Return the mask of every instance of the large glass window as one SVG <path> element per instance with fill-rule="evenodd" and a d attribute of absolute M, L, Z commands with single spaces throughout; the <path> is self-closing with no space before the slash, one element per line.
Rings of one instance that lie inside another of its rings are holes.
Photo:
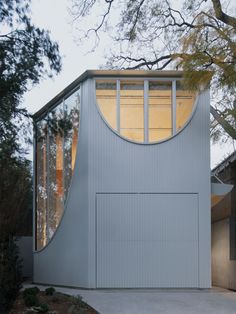
<path fill-rule="evenodd" d="M 135 141 L 140 142 L 144 142 L 144 83 L 141 81 L 121 81 L 120 88 L 120 134 L 126 138 Z"/>
<path fill-rule="evenodd" d="M 116 101 L 116 81 L 98 81 L 96 84 L 96 96 L 98 105 L 100 109 L 100 110 L 108 123 L 113 129 L 117 130 L 117 124 Z"/>
<path fill-rule="evenodd" d="M 61 121 L 63 121 L 64 114 L 63 109 L 63 104 L 59 104 L 53 111 L 48 114 L 48 182 L 48 218 L 47 216 L 48 241 L 52 237 L 59 223 L 61 216 L 63 212 L 63 167 L 63 130 Z"/>
<path fill-rule="evenodd" d="M 59 104 L 52 110 L 47 113 L 43 120 L 37 122 L 36 127 L 36 249 L 40 249 L 44 247 L 55 233 L 62 216 L 73 172 L 75 161 L 77 141 L 78 141 L 79 116 L 80 110 L 80 91 L 76 92 Z"/>
<path fill-rule="evenodd" d="M 172 82 L 149 82 L 149 101 L 148 112 L 149 132 L 148 130 L 149 138 L 149 142 L 156 142 L 169 137 L 172 135 Z"/>
<path fill-rule="evenodd" d="M 43 247 L 47 242 L 46 222 L 47 208 L 47 191 L 46 187 L 47 175 L 47 169 L 46 165 L 47 159 L 46 151 L 47 145 L 47 125 L 45 120 L 41 120 L 41 121 L 37 123 L 36 147 L 36 184 L 37 182 L 36 189 L 36 200 L 37 208 L 36 206 L 37 224 L 37 236 L 36 243 L 37 247 Z"/>
<path fill-rule="evenodd" d="M 78 138 L 79 121 L 80 115 L 80 96 L 79 92 L 73 94 L 65 100 L 64 108 L 65 110 L 64 112 L 65 116 L 64 121 L 67 123 L 64 126 L 64 185 L 65 201 L 67 196 L 74 168 L 76 153 L 76 149 Z"/>
<path fill-rule="evenodd" d="M 169 138 L 183 128 L 186 123 L 190 118 L 196 97 L 196 93 L 186 90 L 180 80 L 136 80 L 132 79 L 128 80 L 101 80 L 97 79 L 96 84 L 96 91 L 97 103 L 104 118 L 110 127 L 123 137 L 132 141 L 142 143 L 155 143 Z"/>
<path fill-rule="evenodd" d="M 196 93 L 186 90 L 183 85 L 180 81 L 177 81 L 176 86 L 176 126 L 177 130 L 180 130 L 185 124 L 188 120 L 190 115 L 193 109 L 194 102 L 196 97 Z"/>

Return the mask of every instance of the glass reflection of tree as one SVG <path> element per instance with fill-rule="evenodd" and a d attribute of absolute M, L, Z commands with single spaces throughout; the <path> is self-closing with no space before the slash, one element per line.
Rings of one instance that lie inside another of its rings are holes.
<path fill-rule="evenodd" d="M 37 123 L 37 139 L 36 143 L 37 157 L 37 174 L 36 178 L 37 184 L 37 192 L 36 190 L 37 197 L 36 202 L 37 200 L 37 248 L 41 248 L 45 245 L 47 241 L 46 226 L 46 205 L 47 199 L 46 178 L 47 174 L 46 173 L 46 154 L 47 132 L 47 125 L 45 119 Z"/>
<path fill-rule="evenodd" d="M 64 207 L 64 202 L 66 199 L 73 171 L 75 159 L 76 149 L 78 138 L 79 116 L 79 102 L 80 104 L 79 92 L 73 94 L 62 104 L 57 105 L 44 119 L 37 123 L 37 207 L 37 249 L 44 247 L 54 233 L 60 221 Z"/>
<path fill-rule="evenodd" d="M 47 223 L 48 227 L 48 240 L 52 237 L 56 229 L 63 211 L 63 131 L 62 124 L 64 115 L 63 110 L 63 105 L 61 104 L 48 114 L 48 126 L 49 130 L 48 135 L 48 155 L 49 159 L 48 164 L 48 191 L 49 195 L 48 204 L 48 219 Z"/>
<path fill-rule="evenodd" d="M 64 195 L 64 199 L 66 200 L 74 168 L 75 159 L 76 153 L 76 149 L 78 138 L 78 133 L 80 113 L 79 105 L 80 103 L 80 97 L 79 93 L 74 94 L 65 101 L 65 113 L 64 120 L 65 118 L 65 123 L 68 127 L 64 135 Z M 71 124 L 69 126 L 69 120 Z"/>

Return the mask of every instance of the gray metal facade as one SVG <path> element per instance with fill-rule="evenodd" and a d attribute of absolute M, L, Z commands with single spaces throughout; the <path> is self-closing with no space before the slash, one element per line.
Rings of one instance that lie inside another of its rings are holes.
<path fill-rule="evenodd" d="M 210 150 L 209 125 L 209 90 L 203 90 L 198 98 L 196 109 L 189 124 L 179 133 L 171 139 L 158 144 L 146 145 L 132 143 L 120 137 L 107 126 L 100 114 L 96 104 L 95 81 L 94 77 L 89 77 L 81 83 L 81 115 L 75 167 L 65 211 L 60 224 L 52 239 L 44 249 L 34 253 L 34 282 L 41 283 L 88 288 L 111 287 L 166 287 L 170 288 L 183 287 L 210 288 L 211 284 L 210 249 Z M 119 247 L 125 262 L 118 272 L 116 262 L 109 260 L 116 245 Z M 125 238 L 115 245 L 114 230 L 118 230 Z M 128 247 L 130 236 L 137 245 L 135 250 Z M 141 254 L 151 254 L 150 260 Z M 157 247 L 153 252 L 150 245 Z M 126 274 L 125 282 L 120 279 Z"/>
<path fill-rule="evenodd" d="M 123 194 L 97 194 L 96 211 L 97 209 L 97 288 L 112 288 L 161 287 L 165 288 L 174 287 L 197 287 L 199 278 L 198 269 L 198 194 L 169 194 L 165 193 L 157 194 L 140 193 L 136 194 L 133 193 Z"/>

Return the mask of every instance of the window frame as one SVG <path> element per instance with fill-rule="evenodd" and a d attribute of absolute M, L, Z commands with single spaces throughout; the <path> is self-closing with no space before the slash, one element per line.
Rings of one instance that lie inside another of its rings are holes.
<path fill-rule="evenodd" d="M 107 126 L 117 135 L 128 142 L 135 144 L 142 145 L 154 145 L 163 143 L 173 138 L 185 129 L 192 119 L 195 113 L 197 107 L 199 96 L 200 90 L 196 90 L 196 96 L 193 102 L 192 111 L 189 117 L 180 129 L 178 131 L 176 124 L 176 108 L 177 110 L 176 101 L 177 100 L 176 95 L 177 81 L 183 81 L 183 78 L 159 77 L 153 78 L 155 77 L 131 77 L 133 76 L 125 77 L 126 76 L 118 77 L 113 77 L 105 76 L 101 77 L 97 76 L 98 77 L 94 77 L 95 101 L 96 106 L 100 116 Z M 120 85 L 121 81 L 129 81 L 144 81 L 144 141 L 142 142 L 135 141 L 125 137 L 120 133 Z M 149 94 L 148 96 L 149 88 L 149 82 L 171 82 L 171 98 L 172 102 L 171 109 L 171 116 L 172 132 L 171 136 L 161 140 L 149 142 L 148 140 L 149 136 L 149 119 L 148 115 L 149 111 Z M 101 111 L 97 102 L 96 95 L 96 82 L 100 80 L 107 81 L 111 80 L 116 82 L 116 89 L 117 93 L 116 97 L 117 115 L 117 130 L 111 127 Z"/>
<path fill-rule="evenodd" d="M 41 121 L 47 118 L 49 113 L 55 110 L 58 106 L 63 105 L 63 116 L 65 112 L 65 103 L 66 99 L 76 92 L 80 91 L 80 103 L 79 107 L 80 115 L 79 117 L 78 136 L 77 144 L 78 146 L 80 128 L 81 114 L 81 109 L 82 91 L 81 84 L 80 84 L 74 88 L 60 99 L 52 106 L 48 108 L 43 114 L 35 119 L 33 123 L 33 167 L 34 171 L 33 180 L 33 253 L 39 253 L 45 249 L 50 243 L 53 239 L 56 234 L 61 223 L 67 207 L 67 201 L 69 193 L 74 172 L 73 172 L 69 188 L 68 187 L 67 200 L 63 199 L 63 212 L 57 227 L 54 232 L 52 236 L 47 241 L 46 245 L 40 248 L 37 248 L 37 188 L 37 178 L 38 174 L 37 167 L 37 124 Z M 49 152 L 48 148 L 49 140 L 49 135 L 47 131 L 46 141 L 47 145 L 46 154 L 46 184 L 47 196 L 49 191 L 48 180 L 48 167 L 49 157 L 48 159 Z M 46 203 L 46 217 L 48 214 L 48 206 L 49 198 L 47 198 Z M 48 225 L 46 221 L 46 232 L 48 238 Z M 65 185 L 64 178 L 64 174 L 63 177 L 63 194 L 64 192 L 64 183 Z M 64 153 L 64 136 L 63 138 L 63 155 Z M 64 157 L 63 159 L 63 172 L 64 170 Z M 49 220 L 47 216 L 47 221 Z"/>

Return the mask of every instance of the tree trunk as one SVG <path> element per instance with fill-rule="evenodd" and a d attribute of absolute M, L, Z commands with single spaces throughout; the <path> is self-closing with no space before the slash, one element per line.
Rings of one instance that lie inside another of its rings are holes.
<path fill-rule="evenodd" d="M 213 106 L 210 106 L 210 112 L 214 118 L 221 126 L 229 136 L 236 140 L 236 130 L 223 118 Z"/>

